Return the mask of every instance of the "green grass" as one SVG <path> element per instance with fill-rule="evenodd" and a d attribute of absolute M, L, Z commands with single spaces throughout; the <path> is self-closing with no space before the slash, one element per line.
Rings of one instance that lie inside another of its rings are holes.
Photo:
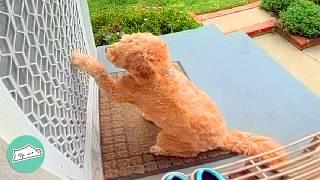
<path fill-rule="evenodd" d="M 123 34 L 128 34 L 136 32 L 150 32 L 156 35 L 160 35 L 190 29 L 196 28 L 200 26 L 189 14 L 191 12 L 198 14 L 226 9 L 256 1 L 257 0 L 89 0 L 89 6 L 93 29 L 96 45 L 110 44 L 119 40 Z"/>
<path fill-rule="evenodd" d="M 93 14 L 98 12 L 102 9 L 106 9 L 113 6 L 117 6 L 120 10 L 121 7 L 128 6 L 140 5 L 152 7 L 160 6 L 161 7 L 173 6 L 178 7 L 185 10 L 190 11 L 197 13 L 201 13 L 212 12 L 224 9 L 226 9 L 246 4 L 257 1 L 258 0 L 89 0 L 89 2 L 90 12 Z"/>

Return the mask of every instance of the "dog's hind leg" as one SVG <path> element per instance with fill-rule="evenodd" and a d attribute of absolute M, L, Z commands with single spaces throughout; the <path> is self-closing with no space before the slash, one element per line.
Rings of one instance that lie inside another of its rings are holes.
<path fill-rule="evenodd" d="M 187 151 L 188 148 L 184 146 L 184 143 L 180 142 L 178 142 L 173 138 L 167 135 L 161 131 L 162 132 L 159 132 L 157 137 L 157 141 L 156 145 L 155 145 L 150 148 L 150 152 L 156 155 L 170 156 L 183 157 L 193 157 L 197 156 L 199 152 L 197 152 Z"/>

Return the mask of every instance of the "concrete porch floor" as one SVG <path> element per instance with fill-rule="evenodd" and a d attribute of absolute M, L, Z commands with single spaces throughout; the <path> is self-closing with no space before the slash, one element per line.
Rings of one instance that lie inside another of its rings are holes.
<path fill-rule="evenodd" d="M 286 40 L 277 33 L 267 33 L 267 34 L 260 36 L 254 38 L 254 41 L 278 62 L 282 66 L 298 80 L 302 83 L 318 96 L 320 96 L 320 45 L 311 47 L 306 49 L 302 51 L 299 50 Z"/>
<path fill-rule="evenodd" d="M 250 26 L 260 23 L 268 21 L 274 19 L 274 18 L 270 16 L 267 12 L 261 9 L 260 10 L 260 6 L 255 8 L 249 9 L 235 13 L 230 14 L 218 17 L 217 17 L 203 21 L 204 26 L 205 25 L 215 25 L 221 32 L 225 33 L 230 32 L 244 28 Z"/>

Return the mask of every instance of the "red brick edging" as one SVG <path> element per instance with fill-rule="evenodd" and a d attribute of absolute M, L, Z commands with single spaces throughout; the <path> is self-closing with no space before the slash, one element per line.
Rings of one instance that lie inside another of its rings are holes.
<path fill-rule="evenodd" d="M 251 26 L 246 27 L 239 30 L 237 30 L 225 33 L 226 34 L 227 34 L 238 31 L 244 32 L 250 36 L 251 37 L 253 37 L 261 35 L 266 33 L 271 32 L 274 30 L 274 26 L 275 26 L 273 21 L 271 20 L 265 22 L 256 24 Z"/>
<path fill-rule="evenodd" d="M 274 27 L 274 31 L 278 33 L 290 42 L 299 49 L 302 50 L 309 47 L 316 45 L 320 45 L 320 38 L 309 38 L 297 35 L 293 35 L 291 34 L 286 30 L 283 27 L 279 22 L 276 22 Z"/>
<path fill-rule="evenodd" d="M 257 24 L 237 30 L 230 32 L 224 33 L 227 34 L 237 31 L 245 32 L 247 34 L 251 37 L 253 37 L 261 35 L 270 32 L 276 32 L 282 36 L 299 49 L 302 50 L 309 47 L 316 45 L 320 45 L 320 38 L 309 38 L 297 35 L 293 35 L 283 28 L 279 22 L 275 20 L 270 20 L 265 22 Z"/>

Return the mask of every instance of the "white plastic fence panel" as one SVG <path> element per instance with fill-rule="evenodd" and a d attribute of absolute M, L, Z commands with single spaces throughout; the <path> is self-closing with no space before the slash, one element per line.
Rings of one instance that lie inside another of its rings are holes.
<path fill-rule="evenodd" d="M 100 151 L 99 136 L 97 132 L 99 128 L 98 112 L 88 111 L 88 109 L 97 108 L 98 91 L 95 82 L 86 74 L 71 67 L 70 62 L 70 55 L 73 49 L 77 49 L 95 55 L 95 50 L 92 38 L 92 34 L 88 13 L 87 2 L 83 0 L 0 0 L 0 81 L 4 86 L 7 92 L 1 94 L 3 100 L 10 96 L 15 103 L 15 109 L 24 115 L 24 119 L 10 119 L 12 124 L 25 124 L 26 128 L 46 138 L 45 144 L 47 149 L 53 148 L 59 155 L 56 160 L 63 161 L 69 168 L 75 170 L 70 172 L 80 172 L 82 173 L 68 177 L 79 177 L 84 178 L 85 170 L 87 175 L 86 179 L 92 177 L 92 168 L 96 169 L 96 178 L 102 178 L 101 164 L 99 160 Z M 95 160 L 98 167 L 92 167 L 92 149 L 95 154 Z M 21 131 L 17 130 L 17 137 Z M 3 138 L 9 140 L 14 137 Z M 91 147 L 94 142 L 96 147 Z M 1 104 L 5 103 L 1 99 Z M 91 141 L 93 137 L 95 142 Z"/>

